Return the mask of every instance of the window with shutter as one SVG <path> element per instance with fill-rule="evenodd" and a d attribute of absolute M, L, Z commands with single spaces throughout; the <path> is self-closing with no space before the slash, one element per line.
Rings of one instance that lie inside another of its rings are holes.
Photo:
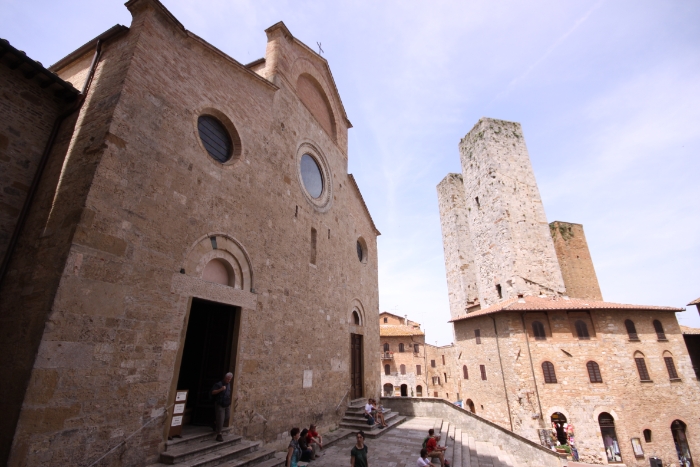
<path fill-rule="evenodd" d="M 487 380 L 486 372 L 485 367 L 485 365 L 480 365 L 481 379 L 483 380 Z"/>
<path fill-rule="evenodd" d="M 542 323 L 538 321 L 534 321 L 532 324 L 533 332 L 533 334 L 536 340 L 546 340 L 546 336 L 543 324 Z"/>
<path fill-rule="evenodd" d="M 654 328 L 657 335 L 657 339 L 660 341 L 664 341 L 667 340 L 665 334 L 662 324 L 658 320 L 654 320 L 653 323 Z"/>
<path fill-rule="evenodd" d="M 385 343 L 384 346 L 384 350 L 385 352 L 389 352 L 390 350 L 390 345 L 387 343 Z"/>
<path fill-rule="evenodd" d="M 431 367 L 435 368 L 436 366 L 435 360 L 431 360 Z"/>
<path fill-rule="evenodd" d="M 628 319 L 626 321 L 625 319 L 625 324 L 626 330 L 628 334 L 629 340 L 633 341 L 637 341 L 639 340 L 638 336 L 634 322 Z"/>
<path fill-rule="evenodd" d="M 635 361 L 641 381 L 651 381 L 644 358 L 642 357 L 635 357 Z"/>
<path fill-rule="evenodd" d="M 387 364 L 384 366 L 385 374 L 386 376 L 390 375 L 390 366 L 391 365 Z"/>
<path fill-rule="evenodd" d="M 669 376 L 670 379 L 679 379 L 679 377 L 676 370 L 673 359 L 671 356 L 665 356 L 664 359 Z"/>
<path fill-rule="evenodd" d="M 414 353 L 418 354 L 420 349 L 419 344 L 414 344 Z"/>
<path fill-rule="evenodd" d="M 545 383 L 553 384 L 557 382 L 554 367 L 552 363 L 547 361 L 542 363 L 542 369 L 544 377 Z"/>
<path fill-rule="evenodd" d="M 402 364 L 401 363 L 400 368 L 401 375 L 405 375 L 406 373 L 406 368 L 404 364 Z"/>
<path fill-rule="evenodd" d="M 399 346 L 399 352 L 404 352 L 405 350 L 404 344 L 402 343 L 400 343 Z"/>
<path fill-rule="evenodd" d="M 419 377 L 422 373 L 421 365 L 416 365 L 416 373 Z"/>
<path fill-rule="evenodd" d="M 201 141 L 207 151 L 212 158 L 221 163 L 227 162 L 231 157 L 233 150 L 232 142 L 228 132 L 222 123 L 217 119 L 209 115 L 203 115 L 198 118 L 198 130 Z"/>
<path fill-rule="evenodd" d="M 589 375 L 589 379 L 591 383 L 602 383 L 602 377 L 599 366 L 595 361 L 589 361 L 586 366 L 587 366 L 587 370 Z"/>
<path fill-rule="evenodd" d="M 587 325 L 584 321 L 580 320 L 575 321 L 575 327 L 577 335 L 580 341 L 581 340 L 588 340 L 591 338 L 590 337 Z"/>

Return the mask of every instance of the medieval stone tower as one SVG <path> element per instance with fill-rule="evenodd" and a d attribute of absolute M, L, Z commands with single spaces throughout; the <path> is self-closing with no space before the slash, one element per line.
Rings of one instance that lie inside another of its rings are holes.
<path fill-rule="evenodd" d="M 459 144 L 462 174 L 449 174 L 438 186 L 438 190 L 452 318 L 491 305 L 498 301 L 523 295 L 565 295 L 565 286 L 520 124 L 487 118 L 482 118 Z"/>

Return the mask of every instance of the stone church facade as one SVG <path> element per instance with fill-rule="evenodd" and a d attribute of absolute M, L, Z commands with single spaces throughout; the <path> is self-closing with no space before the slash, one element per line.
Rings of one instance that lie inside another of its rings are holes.
<path fill-rule="evenodd" d="M 461 393 L 471 411 L 534 441 L 548 444 L 554 425 L 561 442 L 574 446 L 583 462 L 648 466 L 653 458 L 661 459 L 664 465 L 692 465 L 691 452 L 700 453 L 700 435 L 696 423 L 700 414 L 700 390 L 675 313 L 684 308 L 618 304 L 603 301 L 581 224 L 547 222 L 520 124 L 485 118 L 480 120 L 460 143 L 462 174 L 448 174 L 437 187 L 442 227 L 451 315 L 457 348 L 455 366 L 462 369 Z"/>
<path fill-rule="evenodd" d="M 16 199 L 2 198 L 3 271 L 0 286 L 0 388 L 2 409 L 0 463 L 11 465 L 87 465 L 141 428 L 104 465 L 146 465 L 156 461 L 168 434 L 176 390 L 190 390 L 184 423 L 211 423 L 210 387 L 228 370 L 234 374 L 230 425 L 245 437 L 287 445 L 289 428 L 316 422 L 322 429 L 338 425 L 339 408 L 355 397 L 379 397 L 380 379 L 376 228 L 348 166 L 348 119 L 326 60 L 302 43 L 281 22 L 268 28 L 265 58 L 244 66 L 189 31 L 156 0 L 130 0 L 126 5 L 133 17 L 130 27 L 116 26 L 46 70 L 14 48 L 2 58 L 3 91 L 12 96 L 0 135 L 2 187 L 15 187 Z"/>

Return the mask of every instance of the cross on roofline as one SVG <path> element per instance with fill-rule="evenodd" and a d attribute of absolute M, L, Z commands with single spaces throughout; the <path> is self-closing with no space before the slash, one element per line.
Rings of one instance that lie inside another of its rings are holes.
<path fill-rule="evenodd" d="M 323 53 L 324 53 L 324 52 L 321 46 L 321 42 L 317 42 L 317 43 L 319 50 L 319 55 Z"/>

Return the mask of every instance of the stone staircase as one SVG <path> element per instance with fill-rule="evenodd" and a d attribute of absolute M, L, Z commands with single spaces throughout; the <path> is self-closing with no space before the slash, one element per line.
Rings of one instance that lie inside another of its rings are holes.
<path fill-rule="evenodd" d="M 446 447 L 445 458 L 453 467 L 525 467 L 519 463 L 508 453 L 490 442 L 477 441 L 461 429 L 448 421 L 437 419 L 434 426 L 435 433 L 441 435 L 439 446 Z M 436 458 L 435 464 L 439 463 Z"/>
<path fill-rule="evenodd" d="M 205 467 L 214 466 L 237 467 L 276 467 L 284 463 L 284 459 L 275 458 L 275 451 L 262 447 L 262 442 L 245 440 L 240 436 L 231 434 L 229 429 L 224 429 L 224 442 L 215 442 L 215 435 L 210 427 L 193 427 L 187 426 L 183 431 L 182 437 L 167 441 L 165 450 L 160 456 L 160 463 L 154 464 L 150 467 L 170 465 L 176 465 L 184 467 Z"/>
<path fill-rule="evenodd" d="M 377 426 L 370 428 L 364 416 L 364 408 L 367 403 L 367 398 L 361 398 L 350 401 L 340 425 L 341 428 L 348 429 L 352 433 L 362 430 L 365 434 L 365 438 L 375 438 L 383 434 L 394 427 L 404 422 L 406 418 L 388 408 L 384 408 L 384 417 L 385 421 L 388 426 L 384 428 L 380 428 Z"/>

